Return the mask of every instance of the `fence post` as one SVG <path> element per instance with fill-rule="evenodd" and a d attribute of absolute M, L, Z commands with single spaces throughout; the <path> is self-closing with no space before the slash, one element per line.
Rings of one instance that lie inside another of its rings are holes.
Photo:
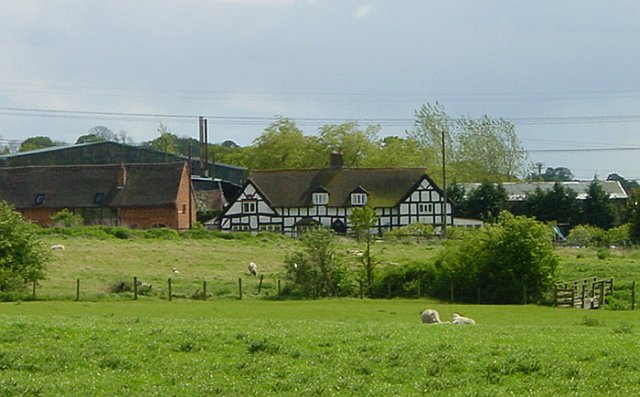
<path fill-rule="evenodd" d="M 137 300 L 138 298 L 138 289 L 137 278 L 135 275 L 133 278 L 133 286 L 134 298 L 132 299 Z"/>
<path fill-rule="evenodd" d="M 76 301 L 80 301 L 80 280 L 78 277 L 76 284 Z"/>
<path fill-rule="evenodd" d="M 582 285 L 581 296 L 581 308 L 583 309 L 585 308 L 586 288 L 585 284 Z"/>
<path fill-rule="evenodd" d="M 168 278 L 168 301 L 172 301 L 172 279 L 170 278 Z"/>
<path fill-rule="evenodd" d="M 281 295 L 281 281 L 279 278 L 277 281 L 278 295 Z"/>
<path fill-rule="evenodd" d="M 243 293 L 242 290 L 242 278 L 240 278 L 238 279 L 239 291 L 239 299 L 242 300 Z"/>
<path fill-rule="evenodd" d="M 635 308 L 635 288 L 636 284 L 634 280 L 632 283 L 631 298 L 631 310 L 634 310 Z"/>
<path fill-rule="evenodd" d="M 364 295 L 364 291 L 363 282 L 362 280 L 359 280 L 359 298 L 362 299 L 363 299 Z"/>
<path fill-rule="evenodd" d="M 605 302 L 606 304 L 605 291 L 605 284 L 603 281 L 601 284 L 601 293 L 602 299 L 601 303 L 604 308 Z"/>
<path fill-rule="evenodd" d="M 260 294 L 263 281 L 263 277 L 264 277 L 261 273 L 260 277 L 258 289 L 258 292 L 256 293 Z"/>
<path fill-rule="evenodd" d="M 35 300 L 36 294 L 36 286 L 37 282 L 35 279 L 33 282 L 33 286 L 32 295 Z"/>
<path fill-rule="evenodd" d="M 205 281 L 203 281 L 203 300 L 206 300 L 207 298 L 207 282 Z"/>

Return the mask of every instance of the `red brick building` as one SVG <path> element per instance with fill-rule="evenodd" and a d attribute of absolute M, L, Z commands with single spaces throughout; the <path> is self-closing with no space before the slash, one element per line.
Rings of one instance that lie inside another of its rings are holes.
<path fill-rule="evenodd" d="M 92 165 L 8 167 L 0 169 L 0 199 L 11 204 L 27 218 L 44 226 L 52 225 L 51 216 L 60 210 L 67 209 L 82 216 L 86 224 L 93 225 L 97 224 L 138 228 L 165 227 L 177 229 L 188 229 L 196 217 L 196 206 L 186 163 Z"/>

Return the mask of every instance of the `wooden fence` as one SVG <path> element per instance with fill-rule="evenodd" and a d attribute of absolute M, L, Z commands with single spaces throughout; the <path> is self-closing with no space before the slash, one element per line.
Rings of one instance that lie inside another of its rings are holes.
<path fill-rule="evenodd" d="M 613 295 L 613 278 L 603 279 L 598 279 L 594 276 L 589 278 L 556 284 L 554 290 L 554 297 L 555 306 L 560 307 L 590 309 L 596 309 L 605 305 L 608 296 Z"/>

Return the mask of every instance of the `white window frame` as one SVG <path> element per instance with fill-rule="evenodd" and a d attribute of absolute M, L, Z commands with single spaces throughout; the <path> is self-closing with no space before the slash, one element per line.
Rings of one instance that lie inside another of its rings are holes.
<path fill-rule="evenodd" d="M 329 194 L 325 192 L 318 192 L 312 194 L 312 201 L 314 205 L 327 205 L 329 200 Z"/>
<path fill-rule="evenodd" d="M 354 206 L 362 206 L 366 205 L 367 201 L 367 194 L 365 193 L 352 193 L 351 196 L 351 205 Z"/>
<path fill-rule="evenodd" d="M 248 214 L 252 214 L 257 213 L 257 209 L 258 205 L 256 200 L 244 200 L 246 201 L 242 201 L 242 213 Z"/>

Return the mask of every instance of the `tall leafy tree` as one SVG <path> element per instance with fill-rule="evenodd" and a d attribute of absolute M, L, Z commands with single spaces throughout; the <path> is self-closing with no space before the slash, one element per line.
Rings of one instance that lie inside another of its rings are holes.
<path fill-rule="evenodd" d="M 60 142 L 56 142 L 52 141 L 49 137 L 43 136 L 38 136 L 34 137 L 31 137 L 24 140 L 20 145 L 19 152 L 24 152 L 51 147 L 57 146 L 63 144 Z"/>
<path fill-rule="evenodd" d="M 175 154 L 179 154 L 178 147 L 178 137 L 170 131 L 168 127 L 161 122 L 157 130 L 159 134 L 159 136 L 153 140 L 145 143 L 141 146 L 147 146 L 164 153 Z"/>
<path fill-rule="evenodd" d="M 282 117 L 267 127 L 263 133 L 253 141 L 252 156 L 247 159 L 249 168 L 258 169 L 313 168 L 319 165 L 320 157 L 318 153 L 324 153 L 324 149 L 318 142 L 317 137 L 306 137 L 300 129 L 296 126 L 295 122 L 287 118 Z M 321 166 L 326 166 L 328 161 L 328 156 L 327 156 Z"/>
<path fill-rule="evenodd" d="M 590 184 L 587 192 L 587 196 L 583 204 L 583 222 L 586 224 L 598 227 L 607 230 L 615 225 L 616 221 L 616 214 L 615 209 L 610 199 L 603 186 L 598 180 L 594 179 Z"/>
<path fill-rule="evenodd" d="M 0 201 L 0 292 L 23 292 L 28 283 L 44 279 L 48 258 L 48 252 L 36 235 L 35 226 L 27 221 L 7 203 Z"/>
<path fill-rule="evenodd" d="M 338 150 L 342 152 L 343 156 L 344 165 L 348 167 L 356 167 L 362 165 L 367 157 L 371 156 L 375 149 L 377 144 L 377 135 L 379 130 L 379 126 L 370 126 L 363 129 L 355 122 L 345 122 L 345 123 L 334 125 L 325 125 L 319 128 L 319 144 L 324 148 L 325 162 L 329 160 L 329 152 Z"/>
<path fill-rule="evenodd" d="M 544 222 L 554 221 L 573 226 L 577 224 L 581 221 L 581 207 L 579 202 L 576 198 L 576 193 L 572 190 L 563 186 L 560 182 L 556 182 L 551 190 L 545 192 L 538 187 L 535 191 L 527 196 L 524 205 L 526 214 Z"/>
<path fill-rule="evenodd" d="M 506 209 L 508 201 L 508 196 L 503 186 L 499 184 L 484 182 L 480 186 L 469 193 L 461 208 L 463 211 L 460 216 L 464 217 L 481 219 L 486 222 L 494 222 L 502 210 Z"/>

